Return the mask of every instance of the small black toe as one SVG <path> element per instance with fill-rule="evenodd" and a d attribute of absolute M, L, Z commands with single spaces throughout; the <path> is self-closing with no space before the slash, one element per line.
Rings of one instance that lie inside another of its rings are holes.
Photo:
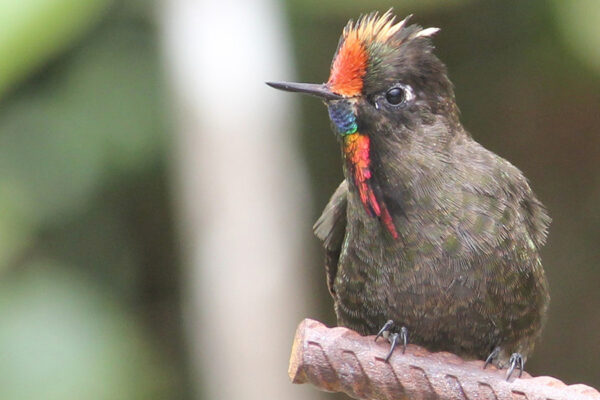
<path fill-rule="evenodd" d="M 500 352 L 500 347 L 495 347 L 492 351 L 488 356 L 485 361 L 483 368 L 484 369 L 495 360 L 498 356 Z"/>
<path fill-rule="evenodd" d="M 388 320 L 379 331 L 376 336 L 375 339 L 376 342 L 378 338 L 384 336 L 384 335 L 387 331 L 389 333 L 394 324 L 393 320 Z"/>
<path fill-rule="evenodd" d="M 510 365 L 508 370 L 506 379 L 509 380 L 511 376 L 515 369 L 516 368 L 520 369 L 519 370 L 519 378 L 521 377 L 524 369 L 524 360 L 523 356 L 519 353 L 514 353 L 510 356 L 509 363 Z"/>
<path fill-rule="evenodd" d="M 403 348 L 402 352 L 405 353 L 408 341 L 408 330 L 406 327 L 402 326 L 398 332 L 392 332 L 392 328 L 395 326 L 393 320 L 388 320 L 381 329 L 380 329 L 375 338 L 375 342 L 380 337 L 384 337 L 391 343 L 390 350 L 385 358 L 385 361 L 388 362 L 394 350 L 400 341 L 402 341 Z"/>
<path fill-rule="evenodd" d="M 406 327 L 402 326 L 400 332 L 400 338 L 402 339 L 403 343 L 403 349 L 402 353 L 404 354 L 405 353 L 408 341 L 408 330 Z"/>
<path fill-rule="evenodd" d="M 387 355 L 385 359 L 386 362 L 388 362 L 397 344 L 399 336 L 401 336 L 397 333 L 393 333 L 390 337 L 390 344 L 391 342 L 390 350 Z"/>

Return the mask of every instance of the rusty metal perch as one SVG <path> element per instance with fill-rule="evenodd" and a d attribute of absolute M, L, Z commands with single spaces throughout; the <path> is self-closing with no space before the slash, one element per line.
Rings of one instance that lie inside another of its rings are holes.
<path fill-rule="evenodd" d="M 431 353 L 419 346 L 409 344 L 405 354 L 396 350 L 387 364 L 384 360 L 390 345 L 383 341 L 375 342 L 373 336 L 364 337 L 346 328 L 329 328 L 315 320 L 305 319 L 298 327 L 294 341 L 288 372 L 293 383 L 310 383 L 322 390 L 332 392 L 343 392 L 354 398 L 374 400 L 422 399 L 521 400 L 600 400 L 600 392 L 588 386 L 580 384 L 569 386 L 552 377 L 532 377 L 524 372 L 522 378 L 505 379 L 505 372 L 492 367 L 484 370 L 482 361 L 465 361 L 455 355 L 443 352 Z"/>

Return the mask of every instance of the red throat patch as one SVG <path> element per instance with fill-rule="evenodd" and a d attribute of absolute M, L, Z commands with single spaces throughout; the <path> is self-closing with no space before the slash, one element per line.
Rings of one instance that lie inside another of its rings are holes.
<path fill-rule="evenodd" d="M 360 199 L 367 212 L 370 216 L 377 216 L 395 239 L 399 237 L 395 227 L 393 220 L 384 202 L 378 200 L 373 190 L 372 182 L 372 173 L 370 167 L 370 140 L 368 136 L 358 133 L 354 133 L 344 137 L 344 153 L 354 180 L 354 183 L 358 190 Z"/>

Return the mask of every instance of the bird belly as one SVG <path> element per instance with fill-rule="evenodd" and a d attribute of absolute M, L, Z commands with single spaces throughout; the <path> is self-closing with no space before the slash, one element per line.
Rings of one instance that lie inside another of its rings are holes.
<path fill-rule="evenodd" d="M 467 266 L 466 270 L 459 273 L 448 266 L 441 266 L 429 259 L 413 259 L 413 263 L 402 263 L 397 255 L 379 251 L 380 257 L 374 257 L 375 251 L 361 251 L 352 246 L 347 246 L 340 259 L 339 268 L 335 283 L 335 308 L 339 325 L 349 327 L 364 335 L 376 334 L 388 319 L 393 319 L 398 329 L 402 326 L 408 327 L 410 343 L 421 345 L 432 351 L 450 351 L 467 358 L 484 359 L 494 347 L 499 346 L 506 348 L 501 358 L 509 357 L 511 352 L 519 351 L 526 357 L 541 328 L 541 312 L 530 303 L 523 301 L 518 293 L 522 288 L 517 284 L 503 286 L 503 293 L 494 294 L 494 287 L 502 287 L 502 278 L 492 276 L 478 276 L 474 270 L 475 266 Z M 514 320 L 507 321 L 506 307 L 514 308 Z M 536 287 L 540 301 L 544 303 L 545 288 Z M 519 279 L 512 279 L 518 284 Z"/>

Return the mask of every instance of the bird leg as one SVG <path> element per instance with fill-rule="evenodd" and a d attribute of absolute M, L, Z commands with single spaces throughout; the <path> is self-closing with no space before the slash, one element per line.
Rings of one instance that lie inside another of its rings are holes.
<path fill-rule="evenodd" d="M 495 360 L 498 356 L 501 350 L 499 346 L 496 346 L 488 356 L 485 361 L 483 368 L 484 369 Z"/>
<path fill-rule="evenodd" d="M 519 378 L 521 377 L 524 369 L 524 360 L 523 356 L 519 353 L 512 353 L 509 359 L 509 367 L 507 373 L 506 378 L 507 382 L 516 368 L 520 369 L 519 370 Z M 486 360 L 484 365 L 484 369 L 498 357 L 501 351 L 501 347 L 495 347 L 489 355 Z M 498 368 L 503 368 L 500 364 Z"/>
<path fill-rule="evenodd" d="M 380 337 L 384 337 L 391 343 L 390 350 L 385 359 L 386 362 L 388 362 L 394 350 L 397 345 L 399 340 L 401 340 L 403 345 L 402 353 L 405 353 L 408 340 L 408 332 L 407 328 L 403 326 L 400 328 L 400 332 L 392 332 L 392 328 L 395 326 L 393 320 L 388 320 L 380 330 L 375 337 L 375 342 Z"/>
<path fill-rule="evenodd" d="M 522 375 L 522 373 L 524 369 L 524 360 L 523 356 L 519 353 L 513 353 L 510 357 L 509 362 L 510 366 L 507 372 L 507 378 L 505 379 L 509 380 L 515 368 L 518 367 L 519 369 L 519 379 Z"/>

